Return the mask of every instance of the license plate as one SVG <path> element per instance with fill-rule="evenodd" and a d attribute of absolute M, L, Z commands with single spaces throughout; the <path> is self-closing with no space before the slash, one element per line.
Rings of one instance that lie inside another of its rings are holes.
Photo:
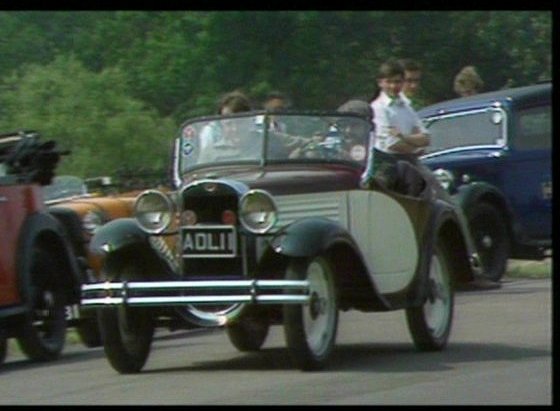
<path fill-rule="evenodd" d="M 65 318 L 67 321 L 71 321 L 80 319 L 80 315 L 79 306 L 76 304 L 73 305 L 65 306 Z"/>
<path fill-rule="evenodd" d="M 234 226 L 190 226 L 182 228 L 182 253 L 184 258 L 231 258 L 237 256 L 237 240 L 236 231 Z"/>

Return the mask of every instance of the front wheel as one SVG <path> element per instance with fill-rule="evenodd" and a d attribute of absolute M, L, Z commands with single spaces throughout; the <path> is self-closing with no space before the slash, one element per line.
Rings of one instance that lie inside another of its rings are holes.
<path fill-rule="evenodd" d="M 139 373 L 146 362 L 149 355 L 154 332 L 154 324 L 149 312 L 145 310 L 136 308 L 119 307 L 117 308 L 105 308 L 100 310 L 98 314 L 99 324 L 105 353 L 112 367 L 121 374 Z"/>
<path fill-rule="evenodd" d="M 493 281 L 499 281 L 505 273 L 510 252 L 510 243 L 506 223 L 502 213 L 495 207 L 487 203 L 483 202 L 475 205 L 466 212 L 466 217 L 468 221 L 469 227 L 476 249 L 479 254 L 482 267 L 487 278 Z"/>
<path fill-rule="evenodd" d="M 97 314 L 104 351 L 112 367 L 121 374 L 139 373 L 148 359 L 155 330 L 155 323 L 151 309 L 147 308 L 128 307 L 121 305 L 116 307 L 109 307 L 98 310 Z M 141 273 L 134 263 L 129 262 L 123 265 L 119 275 L 107 275 L 107 278 L 119 278 L 123 280 L 132 280 L 140 278 Z"/>
<path fill-rule="evenodd" d="M 27 357 L 33 361 L 49 361 L 58 358 L 64 347 L 66 335 L 65 298 L 61 283 L 57 277 L 58 265 L 55 256 L 43 249 L 36 247 L 32 252 L 31 257 L 30 270 L 26 293 L 26 301 L 29 306 L 29 310 L 24 316 L 17 335 L 18 344 Z"/>
<path fill-rule="evenodd" d="M 247 312 L 241 316 L 238 320 L 226 326 L 226 332 L 231 342 L 239 351 L 243 352 L 258 351 L 262 346 L 268 334 L 270 325 L 268 319 L 262 311 L 259 311 L 253 307 L 250 307 Z"/>
<path fill-rule="evenodd" d="M 310 294 L 311 298 L 309 304 L 285 304 L 283 310 L 284 326 L 287 345 L 291 356 L 297 367 L 303 370 L 315 370 L 324 368 L 335 345 L 338 321 L 338 304 L 337 300 L 334 274 L 330 263 L 323 255 L 310 259 L 293 259 L 288 266 L 286 276 L 287 280 L 309 280 Z"/>
<path fill-rule="evenodd" d="M 415 345 L 419 350 L 426 351 L 438 351 L 443 349 L 447 344 L 451 329 L 453 315 L 454 297 L 451 281 L 449 268 L 448 257 L 444 249 L 441 245 L 437 245 L 430 264 L 428 283 L 428 291 L 426 300 L 422 306 L 417 307 L 413 307 L 406 309 L 406 316 L 409 329 Z"/>

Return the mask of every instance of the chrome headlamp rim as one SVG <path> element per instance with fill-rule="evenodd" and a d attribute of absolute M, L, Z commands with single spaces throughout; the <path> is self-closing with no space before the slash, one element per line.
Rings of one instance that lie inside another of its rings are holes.
<path fill-rule="evenodd" d="M 257 189 L 252 189 L 243 194 L 239 201 L 239 220 L 244 228 L 248 231 L 255 234 L 263 234 L 271 230 L 275 226 L 278 219 L 278 209 L 273 197 L 265 190 Z M 271 214 L 270 218 L 266 218 L 269 220 L 267 224 L 260 227 L 256 227 L 249 222 L 245 214 L 246 202 L 251 198 L 257 196 L 269 203 L 270 210 L 265 212 Z"/>
<path fill-rule="evenodd" d="M 174 211 L 174 204 L 170 197 L 164 193 L 158 190 L 151 189 L 149 190 L 145 190 L 136 197 L 133 208 L 133 215 L 137 223 L 141 229 L 150 234 L 159 234 L 165 231 L 171 224 Z M 164 218 L 162 224 L 154 228 L 152 228 L 142 223 L 142 219 L 140 217 L 141 213 L 145 213 L 145 211 L 139 211 L 138 208 L 142 201 L 147 201 L 144 199 L 148 196 L 157 196 L 163 201 L 164 209 L 154 211 L 157 212 L 161 212 L 166 214 L 168 218 Z"/>

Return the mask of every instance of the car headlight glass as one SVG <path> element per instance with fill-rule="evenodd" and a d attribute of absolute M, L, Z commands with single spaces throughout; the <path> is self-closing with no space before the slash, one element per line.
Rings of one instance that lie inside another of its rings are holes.
<path fill-rule="evenodd" d="M 135 202 L 134 209 L 134 216 L 142 229 L 150 233 L 156 234 L 164 231 L 171 223 L 173 215 L 173 205 L 170 199 L 164 194 L 155 190 L 148 190 L 139 195 Z"/>
<path fill-rule="evenodd" d="M 441 169 L 434 170 L 433 172 L 436 178 L 440 184 L 444 189 L 448 191 L 452 189 L 454 182 L 454 177 L 452 173 L 450 171 L 443 169 L 439 168 Z"/>
<path fill-rule="evenodd" d="M 89 211 L 83 216 L 82 221 L 82 226 L 85 231 L 90 234 L 94 234 L 97 229 L 104 224 L 106 220 L 101 212 Z"/>
<path fill-rule="evenodd" d="M 272 197 L 266 192 L 262 190 L 250 190 L 241 197 L 239 207 L 239 218 L 241 223 L 248 231 L 259 234 L 269 231 L 275 224 L 277 220 L 277 208 Z"/>

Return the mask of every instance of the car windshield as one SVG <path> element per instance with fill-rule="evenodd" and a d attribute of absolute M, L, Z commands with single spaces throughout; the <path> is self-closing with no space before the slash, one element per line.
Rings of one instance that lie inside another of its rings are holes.
<path fill-rule="evenodd" d="M 474 146 L 489 146 L 502 145 L 505 143 L 504 138 L 505 116 L 504 111 L 494 110 L 477 110 L 473 111 L 465 112 L 429 118 L 423 120 L 430 134 L 430 145 L 427 151 L 428 153 L 461 147 Z"/>
<path fill-rule="evenodd" d="M 181 172 L 204 166 L 245 162 L 250 163 L 293 162 L 297 161 L 322 162 L 347 162 L 364 167 L 369 142 L 370 124 L 367 120 L 357 116 L 341 114 L 333 115 L 272 114 L 253 112 L 240 115 L 198 119 L 185 123 L 181 129 L 179 162 Z"/>
<path fill-rule="evenodd" d="M 43 195 L 45 201 L 51 201 L 59 199 L 72 197 L 87 194 L 87 187 L 83 179 L 75 176 L 56 176 L 50 185 L 44 186 Z"/>

